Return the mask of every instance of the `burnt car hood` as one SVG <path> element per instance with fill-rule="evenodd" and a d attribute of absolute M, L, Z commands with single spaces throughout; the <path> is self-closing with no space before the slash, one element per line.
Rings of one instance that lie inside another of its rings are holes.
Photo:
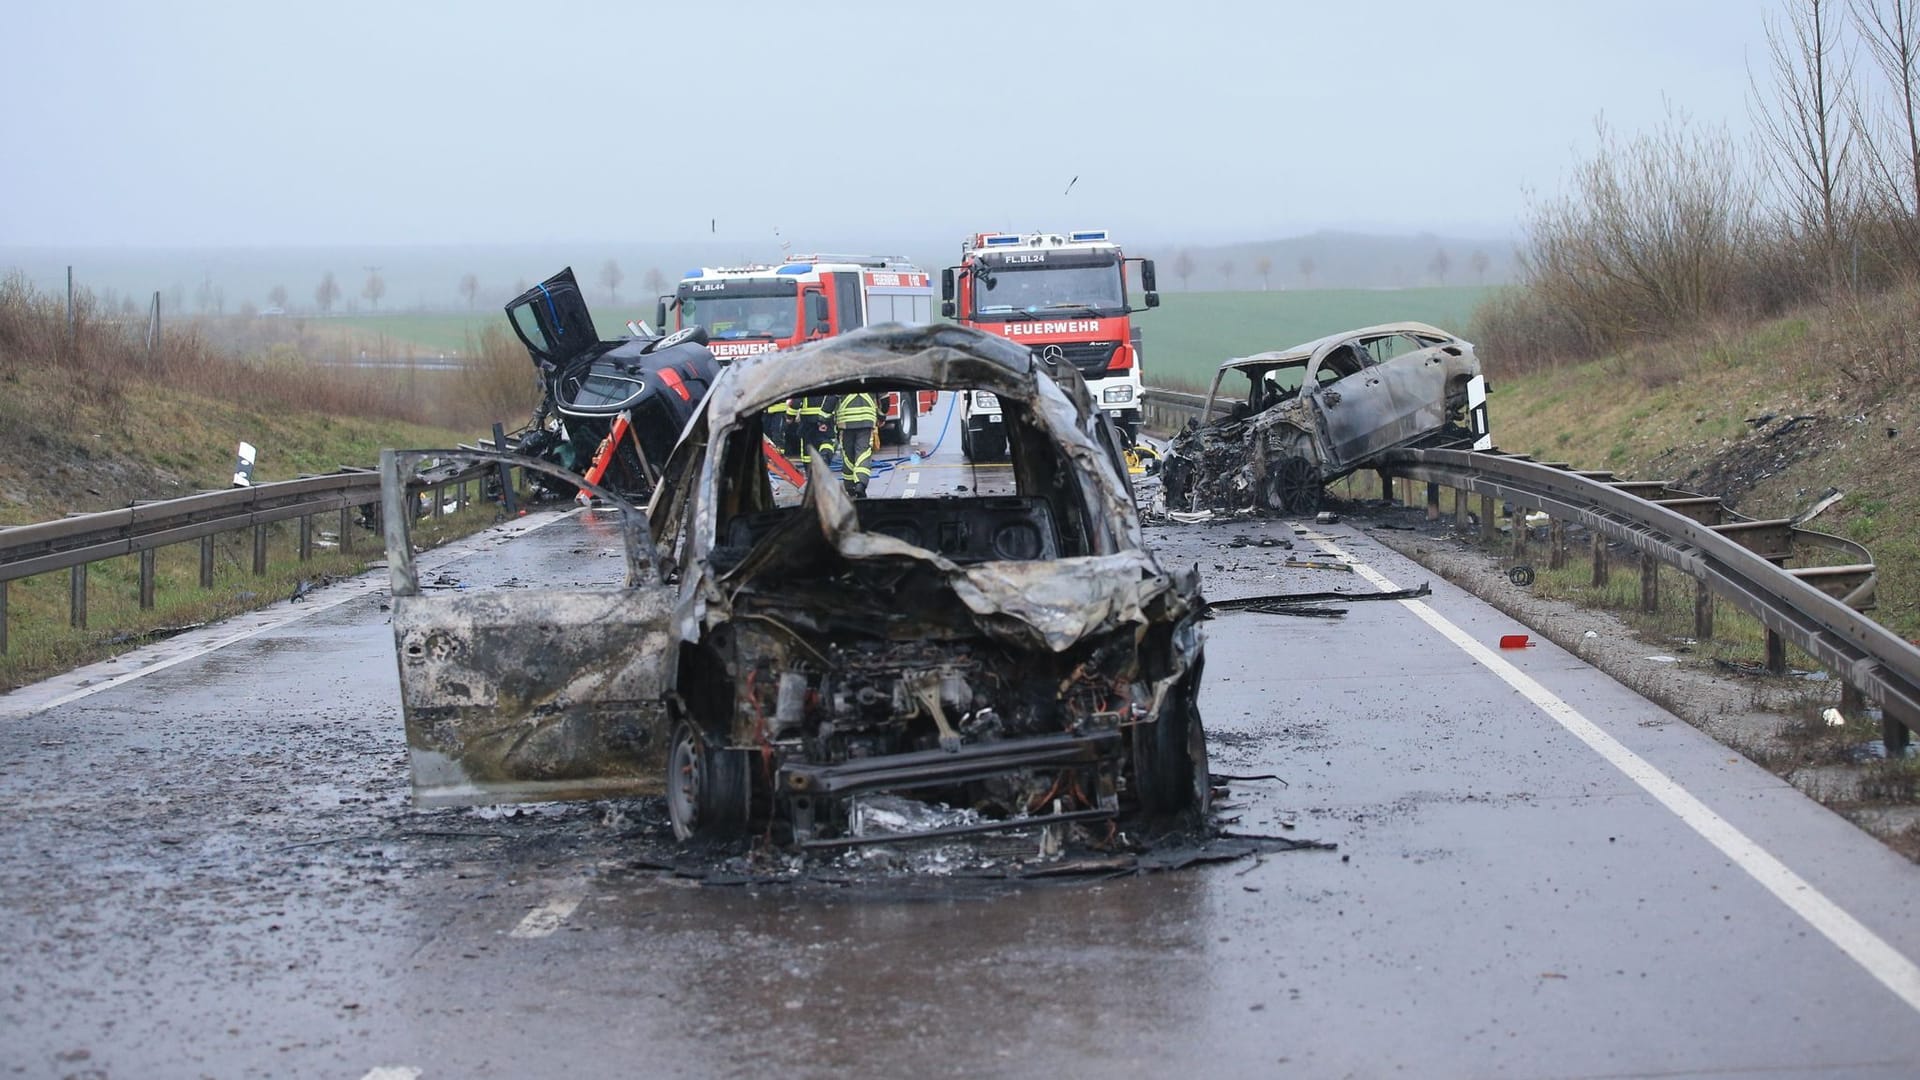
<path fill-rule="evenodd" d="M 705 613 L 709 623 L 723 618 L 743 592 L 778 595 L 782 583 L 802 574 L 817 576 L 824 565 L 868 566 L 935 575 L 969 611 L 981 633 L 1019 648 L 1064 652 L 1085 639 L 1123 627 L 1179 619 L 1196 611 L 1199 594 L 1197 574 L 1165 574 L 1145 548 L 1131 548 L 1108 554 L 1032 561 L 999 561 L 961 565 L 933 551 L 886 534 L 861 529 L 854 504 L 830 470 L 816 458 L 801 505 L 733 567 L 716 578 L 717 594 Z"/>

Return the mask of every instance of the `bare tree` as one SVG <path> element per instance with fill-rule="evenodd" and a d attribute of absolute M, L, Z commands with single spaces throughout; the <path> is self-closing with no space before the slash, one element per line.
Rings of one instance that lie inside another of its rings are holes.
<path fill-rule="evenodd" d="M 643 278 L 644 285 L 650 296 L 657 297 L 665 294 L 667 290 L 667 279 L 661 270 L 656 267 L 648 269 Z"/>
<path fill-rule="evenodd" d="M 368 276 L 361 292 L 361 296 L 368 300 L 373 310 L 377 312 L 380 299 L 384 296 L 387 290 L 387 285 L 379 272 L 378 268 L 368 268 Z"/>
<path fill-rule="evenodd" d="M 1222 280 L 1223 286 L 1230 284 L 1232 278 L 1236 270 L 1236 265 L 1233 260 L 1229 259 L 1221 262 L 1218 267 L 1218 270 Z"/>
<path fill-rule="evenodd" d="M 619 266 L 616 260 L 610 258 L 601 266 L 599 274 L 599 280 L 609 291 L 611 302 L 618 304 L 618 288 L 625 278 L 624 273 Z"/>
<path fill-rule="evenodd" d="M 1317 267 L 1315 261 L 1311 255 L 1302 255 L 1297 264 L 1297 270 L 1306 285 L 1311 288 L 1312 277 Z"/>
<path fill-rule="evenodd" d="M 1892 227 L 1908 266 L 1920 265 L 1920 170 L 1920 28 L 1914 0 L 1848 0 L 1856 31 L 1885 81 L 1890 106 L 1879 116 L 1871 115 L 1860 93 L 1854 94 L 1850 120 L 1858 133 L 1871 197 Z M 1886 134 L 1883 142 L 1874 129 Z"/>
<path fill-rule="evenodd" d="M 1830 288 L 1841 283 L 1840 257 L 1857 205 L 1857 171 L 1852 155 L 1855 131 L 1847 116 L 1846 101 L 1851 81 L 1852 55 L 1840 42 L 1841 22 L 1835 0 L 1791 0 L 1783 22 L 1769 16 L 1765 25 L 1773 80 L 1771 94 L 1762 92 L 1750 76 L 1756 127 L 1772 152 L 1767 159 L 1793 229 L 1816 244 Z"/>
<path fill-rule="evenodd" d="M 479 283 L 476 275 L 470 272 L 463 275 L 459 281 L 458 288 L 459 293 L 465 298 L 469 310 L 474 306 L 479 288 Z"/>
<path fill-rule="evenodd" d="M 1447 276 L 1452 266 L 1452 259 L 1444 249 L 1437 249 L 1427 266 L 1428 273 L 1441 285 L 1445 286 Z"/>
<path fill-rule="evenodd" d="M 1262 291 L 1267 291 L 1270 286 L 1270 274 L 1273 267 L 1273 259 L 1268 256 L 1260 256 L 1254 263 L 1255 270 L 1262 277 Z"/>
<path fill-rule="evenodd" d="M 203 276 L 201 283 L 195 289 L 195 304 L 198 311 L 202 314 L 209 314 L 214 310 L 215 289 L 210 276 Z"/>
<path fill-rule="evenodd" d="M 341 290 L 337 283 L 334 273 L 328 270 L 314 292 L 316 304 L 323 315 L 328 314 L 333 306 L 341 296 Z"/>
<path fill-rule="evenodd" d="M 276 284 L 269 292 L 267 297 L 270 305 L 279 308 L 282 312 L 286 310 L 289 298 L 285 285 Z"/>
<path fill-rule="evenodd" d="M 1476 249 L 1469 258 L 1469 266 L 1475 275 L 1477 284 L 1484 284 L 1486 272 L 1490 267 L 1490 257 L 1482 250 Z"/>
<path fill-rule="evenodd" d="M 1173 267 L 1175 275 L 1179 278 L 1182 284 L 1182 290 L 1186 291 L 1188 287 L 1188 281 L 1195 269 L 1195 264 L 1190 254 L 1183 250 L 1177 254 Z"/>

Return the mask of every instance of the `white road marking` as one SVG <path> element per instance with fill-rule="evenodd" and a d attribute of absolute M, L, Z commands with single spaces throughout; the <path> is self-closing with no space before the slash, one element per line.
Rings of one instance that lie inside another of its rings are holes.
<path fill-rule="evenodd" d="M 1547 689 L 1419 599 L 1398 602 L 1517 691 L 1653 797 L 1916 1011 L 1920 1011 L 1920 967 L 1653 765 L 1630 750 Z M 1396 591 L 1399 586 L 1330 542 L 1322 542 L 1324 550 L 1351 563 L 1355 572 L 1383 591 Z"/>
<path fill-rule="evenodd" d="M 902 498 L 914 498 L 917 493 L 917 487 L 920 477 L 920 473 L 918 469 L 908 472 L 906 479 L 906 486 L 903 492 Z"/>
<path fill-rule="evenodd" d="M 575 892 L 552 897 L 545 903 L 527 913 L 509 936 L 515 938 L 544 938 L 558 930 L 580 905 L 584 898 L 583 894 Z"/>
<path fill-rule="evenodd" d="M 380 1066 L 372 1069 L 361 1078 L 361 1080 L 418 1080 L 424 1071 L 417 1067 L 403 1066 Z"/>
<path fill-rule="evenodd" d="M 287 603 L 235 616 L 227 622 L 255 621 L 247 629 L 189 648 L 181 652 L 64 693 L 58 693 L 59 686 L 92 678 L 101 672 L 143 662 L 143 656 L 178 644 L 164 643 L 130 651 L 118 657 L 66 673 L 0 697 L 0 720 L 22 718 L 91 696 L 219 650 L 265 632 L 274 630 L 358 599 L 374 595 L 388 588 L 390 579 L 385 569 L 374 569 L 354 581 L 324 588 L 298 604 Z M 476 552 L 457 546 L 436 549 L 435 556 L 419 559 L 420 570 L 432 569 Z M 578 508 L 530 522 L 509 537 L 516 538 L 578 513 Z M 35 690 L 57 694 L 38 701 Z M 479 533 L 470 540 L 498 534 Z"/>

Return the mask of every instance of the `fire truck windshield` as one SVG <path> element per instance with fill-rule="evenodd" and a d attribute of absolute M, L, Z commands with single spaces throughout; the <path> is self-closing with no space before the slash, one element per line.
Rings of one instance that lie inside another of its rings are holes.
<path fill-rule="evenodd" d="M 1126 310 L 1123 282 L 1116 263 L 1096 266 L 993 266 L 974 276 L 973 315 L 1015 317 L 1048 313 L 1117 314 Z"/>
<path fill-rule="evenodd" d="M 720 294 L 695 296 L 683 289 L 680 301 L 680 325 L 684 327 L 698 324 L 704 326 L 712 339 L 725 340 L 757 337 L 770 338 L 788 338 L 795 335 L 798 315 L 797 295 L 791 291 L 781 296 L 763 296 Z"/>

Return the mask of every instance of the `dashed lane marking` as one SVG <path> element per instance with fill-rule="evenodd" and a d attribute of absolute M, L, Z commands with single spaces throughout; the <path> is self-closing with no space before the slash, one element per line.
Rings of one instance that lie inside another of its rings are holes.
<path fill-rule="evenodd" d="M 509 937 L 526 939 L 547 937 L 558 930 L 580 905 L 584 898 L 583 894 L 575 892 L 554 896 L 545 903 L 528 912 L 510 933 Z"/>
<path fill-rule="evenodd" d="M 360 1080 L 417 1080 L 423 1074 L 423 1070 L 417 1067 L 405 1066 L 381 1066 L 371 1069 Z"/>
<path fill-rule="evenodd" d="M 1522 695 L 1649 794 L 1914 1010 L 1920 1011 L 1920 967 L 1671 778 L 1612 737 L 1556 695 L 1422 601 L 1401 600 L 1402 605 Z M 1382 591 L 1398 591 L 1398 586 L 1333 543 L 1322 540 L 1321 546 L 1329 553 L 1348 562 L 1358 574 Z"/>

